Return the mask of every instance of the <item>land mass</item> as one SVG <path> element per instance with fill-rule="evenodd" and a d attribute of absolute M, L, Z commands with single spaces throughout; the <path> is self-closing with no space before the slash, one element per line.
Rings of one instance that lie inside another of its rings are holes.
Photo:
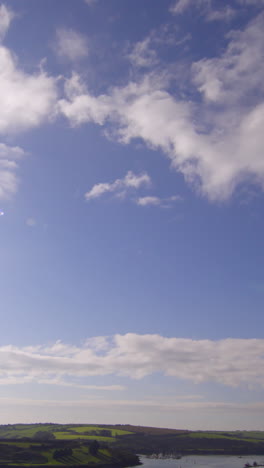
<path fill-rule="evenodd" d="M 125 425 L 96 425 L 24 424 L 0 425 L 0 467 L 8 466 L 17 467 L 26 466 L 43 467 L 47 465 L 51 467 L 65 466 L 104 468 L 134 466 L 140 464 L 139 454 L 162 458 L 171 457 L 178 458 L 184 455 L 198 454 L 205 455 L 209 454 L 250 455 L 264 455 L 264 431 L 195 431 L 170 429 Z"/>

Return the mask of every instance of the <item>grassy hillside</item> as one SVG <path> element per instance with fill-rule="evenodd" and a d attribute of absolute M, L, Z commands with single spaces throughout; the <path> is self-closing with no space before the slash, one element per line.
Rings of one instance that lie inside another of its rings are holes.
<path fill-rule="evenodd" d="M 61 465 L 66 466 L 96 466 L 100 467 L 112 465 L 119 466 L 131 466 L 137 464 L 139 460 L 134 454 L 161 454 L 165 456 L 191 454 L 260 454 L 264 455 L 264 432 L 258 431 L 235 431 L 231 432 L 211 431 L 191 431 L 124 425 L 109 426 L 105 425 L 74 425 L 40 424 L 28 425 L 19 424 L 13 425 L 0 426 L 0 466 L 12 465 L 25 466 Z"/>
<path fill-rule="evenodd" d="M 69 425 L 47 424 L 17 424 L 15 425 L 10 425 L 0 426 L 0 439 L 12 438 L 20 438 L 27 437 L 32 438 L 39 431 L 48 431 L 54 434 L 56 438 L 61 439 L 66 438 L 72 434 L 74 439 L 78 437 L 85 438 L 88 436 L 94 438 L 111 438 L 121 435 L 131 434 L 131 432 L 113 427 L 93 425 Z"/>
<path fill-rule="evenodd" d="M 99 448 L 97 454 L 91 454 L 88 447 L 82 444 L 76 443 L 68 447 L 64 444 L 56 447 L 55 443 L 46 443 L 38 444 L 33 442 L 23 443 L 13 441 L 9 442 L 0 442 L 0 466 L 9 465 L 38 466 L 42 465 L 63 466 L 79 466 L 83 465 L 90 466 L 105 466 L 109 465 L 124 466 L 128 463 L 135 464 L 137 461 L 135 457 L 129 456 L 120 451 L 108 448 Z M 54 457 L 55 452 L 60 452 L 61 456 Z"/>
<path fill-rule="evenodd" d="M 122 435 L 129 435 L 129 432 L 113 428 L 99 427 L 100 426 L 40 424 L 28 425 L 19 424 L 15 425 L 0 426 L 0 466 L 43 466 L 47 465 L 52 466 L 76 466 L 105 467 L 114 465 L 118 467 L 129 466 L 133 466 L 139 463 L 138 457 L 123 450 L 112 447 L 116 437 Z"/>
<path fill-rule="evenodd" d="M 129 430 L 133 433 L 127 436 L 118 438 L 116 445 L 121 448 L 130 450 L 134 453 L 150 454 L 155 453 L 160 453 L 164 455 L 193 454 L 234 454 L 238 455 L 249 454 L 264 454 L 264 431 L 235 431 L 231 432 L 211 431 L 190 431 L 143 427 L 127 426 L 122 426 L 125 430 Z"/>

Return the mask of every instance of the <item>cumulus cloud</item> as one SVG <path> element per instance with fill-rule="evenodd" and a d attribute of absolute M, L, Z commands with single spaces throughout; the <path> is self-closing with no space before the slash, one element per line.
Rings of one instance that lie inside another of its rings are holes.
<path fill-rule="evenodd" d="M 0 112 L 0 134 L 5 134 L 27 130 L 35 127 L 39 125 L 49 118 L 54 112 L 55 103 L 57 98 L 56 79 L 47 75 L 43 70 L 33 74 L 27 74 L 20 69 L 14 56 L 6 47 L 0 45 L 0 99 L 1 103 Z"/>
<path fill-rule="evenodd" d="M 54 47 L 55 52 L 60 58 L 68 60 L 73 62 L 84 58 L 88 55 L 89 51 L 88 45 L 86 37 L 79 33 L 71 29 L 63 28 L 59 28 L 56 33 L 56 43 Z"/>
<path fill-rule="evenodd" d="M 132 333 L 123 335 L 116 335 L 107 339 L 109 346 L 104 350 L 98 350 L 87 343 L 81 347 L 63 345 L 63 354 L 56 352 L 56 346 L 40 346 L 21 348 L 14 346 L 1 346 L 0 351 L 0 379 L 12 378 L 19 379 L 26 377 L 40 382 L 44 379 L 54 379 L 109 375 L 126 376 L 132 378 L 139 379 L 157 372 L 161 372 L 165 375 L 198 383 L 211 381 L 216 382 L 229 386 L 247 385 L 252 386 L 257 385 L 264 386 L 264 357 L 264 339 L 225 339 L 217 341 L 207 340 L 197 340 L 178 338 L 168 338 L 158 335 L 140 335 Z"/>
<path fill-rule="evenodd" d="M 111 103 L 109 97 L 104 95 L 96 97 L 93 97 L 87 90 L 85 85 L 82 81 L 80 76 L 76 73 L 73 73 L 70 79 L 66 80 L 64 89 L 65 93 L 65 98 L 60 100 L 58 103 L 58 108 L 63 115 L 68 118 L 70 122 L 74 127 L 88 122 L 94 122 L 102 126 L 111 111 Z"/>
<path fill-rule="evenodd" d="M 1 103 L 0 112 L 0 134 L 4 134 L 31 129 L 41 124 L 53 114 L 57 98 L 57 79 L 48 75 L 42 70 L 30 74 L 23 71 L 19 66 L 18 61 L 14 54 L 7 48 L 2 45 L 0 47 L 0 99 Z M 0 38 L 3 38 L 15 14 L 4 5 L 0 5 Z"/>
<path fill-rule="evenodd" d="M 137 174 L 139 175 L 135 174 L 130 170 L 123 179 L 117 179 L 111 183 L 100 183 L 96 184 L 92 187 L 90 191 L 86 192 L 85 197 L 87 201 L 98 198 L 107 193 L 114 193 L 122 197 L 126 196 L 131 189 L 138 189 L 143 186 L 149 186 L 151 182 L 149 175 L 145 173 Z"/>
<path fill-rule="evenodd" d="M 264 89 L 263 83 L 264 69 L 264 45 L 263 26 L 264 16 L 260 13 L 244 30 L 233 31 L 228 34 L 229 43 L 222 55 L 216 58 L 202 59 L 191 65 L 189 72 L 190 84 L 200 96 L 199 102 L 172 94 L 168 75 L 157 72 L 145 74 L 136 81 L 129 82 L 126 86 L 113 88 L 106 94 L 95 96 L 88 90 L 76 74 L 66 82 L 65 90 L 66 96 L 59 103 L 60 110 L 70 121 L 73 126 L 93 121 L 101 126 L 111 123 L 111 132 L 121 142 L 127 144 L 140 137 L 150 148 L 162 150 L 169 158 L 173 167 L 184 175 L 185 179 L 210 200 L 224 200 L 231 196 L 238 184 L 250 180 L 263 187 L 264 183 L 264 166 L 263 159 Z M 103 186 L 98 190 L 107 191 L 109 187 Z"/>
<path fill-rule="evenodd" d="M 0 114 L 0 134 L 6 134 L 31 129 L 41 124 L 53 114 L 57 98 L 57 88 L 56 79 L 47 75 L 43 70 L 30 74 L 25 72 L 19 67 L 17 59 L 9 49 L 1 45 L 0 48 L 0 99 L 1 103 Z M 4 36 L 13 18 L 13 13 L 4 5 L 0 5 L 0 38 Z"/>
<path fill-rule="evenodd" d="M 7 145 L 3 143 L 0 143 L 0 200 L 6 200 L 12 197 L 16 193 L 18 185 L 18 181 L 17 174 L 18 164 L 19 160 L 25 156 L 25 153 L 23 149 L 19 147 L 12 147 Z"/>
<path fill-rule="evenodd" d="M 193 65 L 194 76 L 194 80 L 197 85 L 199 90 L 207 101 L 218 103 L 221 105 L 230 103 L 254 109 L 256 106 L 248 103 L 250 97 L 255 105 L 257 100 L 263 99 L 263 95 L 264 87 L 263 82 L 264 66 L 263 62 L 264 48 L 263 28 L 264 14 L 260 14 L 254 21 L 252 21 L 244 31 L 234 31 L 229 34 L 230 41 L 228 46 L 224 53 L 219 58 L 203 59 Z"/>
<path fill-rule="evenodd" d="M 31 129 L 41 124 L 49 119 L 54 114 L 54 110 L 57 98 L 57 88 L 56 79 L 49 76 L 42 70 L 30 74 L 23 71 L 19 66 L 18 61 L 14 54 L 7 48 L 0 44 L 0 99 L 1 103 L 0 110 L 0 135 L 4 136 Z M 11 198 L 17 190 L 18 184 L 17 172 L 18 166 L 18 162 L 25 154 L 24 150 L 19 147 L 11 147 L 2 142 L 0 145 L 0 200 Z M 14 13 L 8 8 L 3 3 L 0 7 L 0 41 L 4 38 L 14 16 Z"/>

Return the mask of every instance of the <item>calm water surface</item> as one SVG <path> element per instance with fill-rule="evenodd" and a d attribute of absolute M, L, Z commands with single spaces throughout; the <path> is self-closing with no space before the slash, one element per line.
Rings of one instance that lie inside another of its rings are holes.
<path fill-rule="evenodd" d="M 244 468 L 245 463 L 250 463 L 251 465 L 255 461 L 259 464 L 264 465 L 264 456 L 255 455 L 257 456 L 244 456 L 240 457 L 236 456 L 197 456 L 185 456 L 178 460 L 174 459 L 151 459 L 140 455 L 140 459 L 143 464 L 143 468 L 212 468 Z"/>

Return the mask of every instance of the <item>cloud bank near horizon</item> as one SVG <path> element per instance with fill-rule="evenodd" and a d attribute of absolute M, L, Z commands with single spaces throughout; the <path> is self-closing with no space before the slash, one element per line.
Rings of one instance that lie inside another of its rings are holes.
<path fill-rule="evenodd" d="M 184 338 L 167 338 L 160 335 L 140 335 L 132 333 L 122 335 L 117 334 L 112 337 L 95 337 L 89 340 L 82 346 L 72 346 L 60 342 L 47 346 L 29 346 L 21 348 L 12 345 L 0 347 L 0 385 L 25 381 L 45 383 L 63 384 L 65 378 L 74 378 L 112 375 L 134 379 L 140 379 L 159 372 L 166 376 L 189 381 L 194 383 L 213 382 L 233 387 L 240 386 L 257 386 L 264 387 L 264 339 L 234 339 L 230 338 L 217 341 L 207 340 L 195 340 Z"/>

